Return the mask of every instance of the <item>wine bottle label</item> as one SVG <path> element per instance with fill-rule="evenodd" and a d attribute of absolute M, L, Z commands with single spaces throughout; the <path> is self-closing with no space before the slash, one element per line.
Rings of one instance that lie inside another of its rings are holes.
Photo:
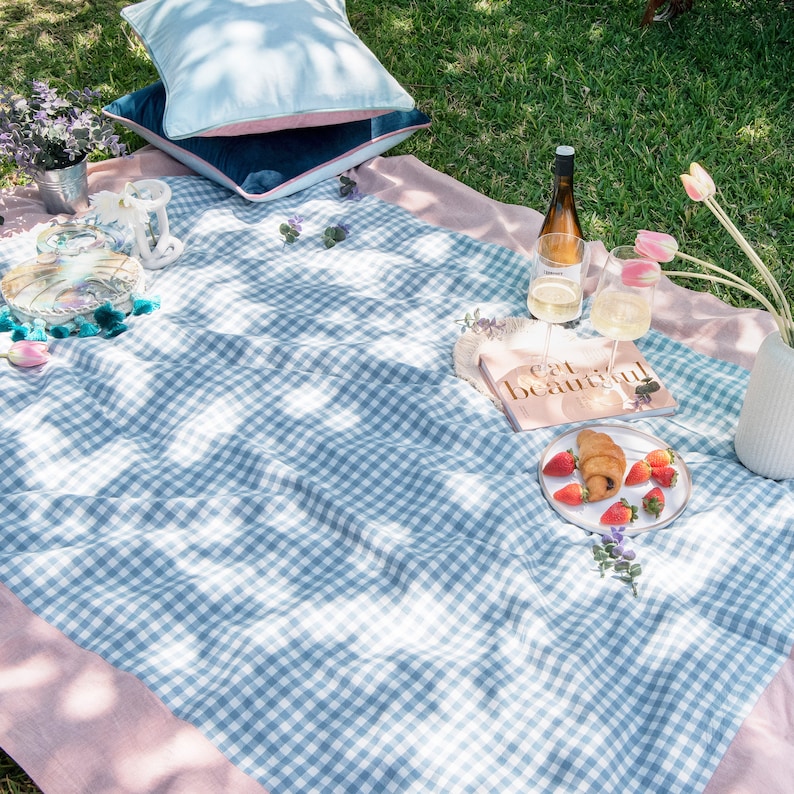
<path fill-rule="evenodd" d="M 548 264 L 542 264 L 541 269 L 543 275 L 551 275 L 570 279 L 575 281 L 578 283 L 580 279 L 581 265 L 580 263 L 576 264 L 563 266 L 552 266 Z"/>

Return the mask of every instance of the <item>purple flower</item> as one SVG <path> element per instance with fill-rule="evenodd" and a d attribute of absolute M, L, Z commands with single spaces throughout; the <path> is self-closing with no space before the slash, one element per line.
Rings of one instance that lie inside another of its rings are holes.
<path fill-rule="evenodd" d="M 505 321 L 498 321 L 496 317 L 490 318 L 482 317 L 478 307 L 473 313 L 467 312 L 464 319 L 454 321 L 463 327 L 462 333 L 470 330 L 477 334 L 484 333 L 489 338 L 499 338 L 504 330 L 506 324 Z"/>
<path fill-rule="evenodd" d="M 610 527 L 610 532 L 601 534 L 602 544 L 593 545 L 593 552 L 595 559 L 598 564 L 601 577 L 604 578 L 605 571 L 611 568 L 618 574 L 620 581 L 630 585 L 632 592 L 635 597 L 639 595 L 636 580 L 642 571 L 639 564 L 629 565 L 636 557 L 636 553 L 623 545 L 623 526 L 619 529 L 615 527 Z"/>
<path fill-rule="evenodd" d="M 604 543 L 610 543 L 621 544 L 623 540 L 624 535 L 618 528 L 614 527 L 610 527 L 610 533 L 602 533 L 602 538 Z"/>

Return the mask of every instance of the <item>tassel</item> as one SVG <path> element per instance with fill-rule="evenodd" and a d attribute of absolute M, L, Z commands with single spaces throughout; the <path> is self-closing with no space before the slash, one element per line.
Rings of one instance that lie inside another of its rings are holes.
<path fill-rule="evenodd" d="M 125 317 L 123 312 L 113 309 L 112 304 L 108 301 L 97 308 L 94 312 L 94 321 L 103 329 L 108 329 L 118 324 L 122 324 Z"/>
<path fill-rule="evenodd" d="M 153 296 L 147 299 L 146 297 L 134 293 L 131 295 L 132 303 L 132 314 L 136 316 L 146 314 L 150 314 L 155 310 L 160 308 L 161 302 L 160 296 Z"/>
<path fill-rule="evenodd" d="M 81 338 L 95 336 L 100 332 L 100 327 L 90 322 L 81 316 L 77 316 L 74 320 L 75 325 L 78 331 L 77 336 Z"/>
<path fill-rule="evenodd" d="M 12 331 L 11 336 L 12 341 L 19 341 L 28 339 L 28 334 L 33 330 L 29 323 L 23 323 L 23 324 L 15 326 Z"/>
<path fill-rule="evenodd" d="M 104 337 L 109 339 L 117 336 L 124 332 L 128 329 L 127 325 L 122 322 L 114 322 L 113 324 L 105 329 Z"/>
<path fill-rule="evenodd" d="M 77 328 L 76 322 L 71 322 L 61 325 L 50 326 L 50 334 L 55 338 L 61 339 L 69 337 L 73 331 Z"/>
<path fill-rule="evenodd" d="M 0 308 L 0 332 L 12 331 L 17 325 L 16 321 L 13 317 L 8 306 L 5 305 Z"/>
<path fill-rule="evenodd" d="M 45 328 L 45 321 L 37 317 L 33 322 L 33 326 L 27 337 L 28 340 L 35 341 L 47 341 L 47 334 Z"/>

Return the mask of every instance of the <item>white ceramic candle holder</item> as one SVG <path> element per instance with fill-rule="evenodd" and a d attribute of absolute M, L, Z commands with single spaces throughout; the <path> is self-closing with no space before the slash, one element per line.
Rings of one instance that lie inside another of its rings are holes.
<path fill-rule="evenodd" d="M 148 209 L 150 219 L 148 223 L 134 223 L 132 227 L 135 241 L 132 255 L 138 258 L 144 268 L 148 270 L 158 270 L 174 262 L 183 253 L 184 245 L 180 240 L 170 235 L 166 206 L 172 195 L 169 185 L 163 181 L 154 179 L 134 181 L 133 185 L 141 198 L 140 202 Z M 157 238 L 155 244 L 151 234 L 152 214 L 157 218 Z"/>

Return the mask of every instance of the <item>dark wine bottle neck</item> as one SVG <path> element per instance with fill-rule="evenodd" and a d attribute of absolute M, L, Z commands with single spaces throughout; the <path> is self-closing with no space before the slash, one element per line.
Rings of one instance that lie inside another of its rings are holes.
<path fill-rule="evenodd" d="M 555 179 L 566 178 L 570 181 L 573 181 L 574 165 L 574 159 L 572 155 L 560 156 L 559 154 L 555 159 Z"/>

